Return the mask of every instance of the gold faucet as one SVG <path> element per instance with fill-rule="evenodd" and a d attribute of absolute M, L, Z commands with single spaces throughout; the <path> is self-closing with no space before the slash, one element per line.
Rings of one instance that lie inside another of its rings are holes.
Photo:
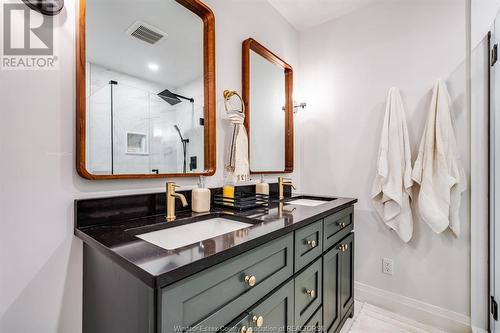
<path fill-rule="evenodd" d="M 185 208 L 188 204 L 184 195 L 175 192 L 175 189 L 179 186 L 172 182 L 167 182 L 166 187 L 166 217 L 167 221 L 172 221 L 176 219 L 175 210 L 175 200 L 176 198 L 180 199 L 183 206 Z"/>
<path fill-rule="evenodd" d="M 281 177 L 278 177 L 279 197 L 280 202 L 281 201 L 285 199 L 284 194 L 284 186 L 290 186 L 294 189 L 296 189 L 292 183 L 292 180 L 288 178 L 286 178 L 279 176 Z"/>

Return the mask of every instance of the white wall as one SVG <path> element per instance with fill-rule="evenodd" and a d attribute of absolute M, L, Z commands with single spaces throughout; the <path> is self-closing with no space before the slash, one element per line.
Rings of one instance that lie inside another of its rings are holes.
<path fill-rule="evenodd" d="M 59 69 L 54 71 L 0 71 L 1 104 L 0 109 L 0 215 L 0 332 L 17 333 L 35 332 L 40 333 L 77 333 L 81 331 L 82 243 L 73 236 L 73 199 L 159 191 L 164 190 L 164 181 L 157 180 L 129 181 L 86 181 L 75 173 L 74 139 L 75 135 L 75 0 L 67 0 L 65 9 L 56 19 L 55 37 L 59 46 Z M 266 45 L 271 45 L 274 51 L 295 67 L 298 63 L 298 35 L 276 11 L 264 0 L 225 1 L 211 0 L 205 2 L 214 10 L 216 18 L 217 106 L 218 172 L 207 181 L 210 186 L 221 185 L 226 125 L 221 119 L 223 89 L 241 89 L 241 42 L 250 36 Z M 196 185 L 196 179 L 176 179 L 180 185 Z"/>
<path fill-rule="evenodd" d="M 390 87 L 397 86 L 401 89 L 406 109 L 413 154 L 416 158 L 418 144 L 425 124 L 433 84 L 438 77 L 446 80 L 453 100 L 457 137 L 463 164 L 468 174 L 469 158 L 469 139 L 466 73 L 466 1 L 390 1 L 381 1 L 324 24 L 301 33 L 300 38 L 300 66 L 302 93 L 309 106 L 301 118 L 301 188 L 306 192 L 355 197 L 359 199 L 356 209 L 356 281 L 360 283 L 441 308 L 447 314 L 467 323 L 470 312 L 470 290 L 469 257 L 470 249 L 469 218 L 469 191 L 463 195 L 461 209 L 462 233 L 457 240 L 449 231 L 439 235 L 433 233 L 423 222 L 416 220 L 413 240 L 406 245 L 377 218 L 370 200 L 371 185 L 375 175 L 376 161 L 387 93 Z M 381 271 L 382 258 L 394 258 L 394 276 L 383 275 Z"/>

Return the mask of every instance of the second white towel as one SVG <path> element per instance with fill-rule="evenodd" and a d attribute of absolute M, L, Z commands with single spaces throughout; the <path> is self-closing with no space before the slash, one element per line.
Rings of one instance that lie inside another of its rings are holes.
<path fill-rule="evenodd" d="M 412 190 L 413 182 L 411 178 L 412 171 L 411 164 L 411 152 L 405 113 L 400 93 L 398 88 L 392 87 L 389 92 L 383 126 L 380 144 L 377 168 L 377 174 L 374 181 L 372 191 L 372 200 L 376 210 L 383 222 L 395 231 L 404 242 L 408 242 L 412 238 L 413 230 L 413 220 L 410 202 L 412 195 Z"/>
<path fill-rule="evenodd" d="M 422 220 L 428 224 L 434 232 L 441 233 L 449 227 L 458 238 L 460 232 L 459 211 L 462 192 L 466 189 L 466 175 L 460 164 L 451 111 L 451 99 L 445 84 L 439 79 L 434 86 L 431 104 L 425 129 L 420 145 L 418 157 L 415 163 L 412 177 L 420 186 L 417 202 L 417 209 Z"/>

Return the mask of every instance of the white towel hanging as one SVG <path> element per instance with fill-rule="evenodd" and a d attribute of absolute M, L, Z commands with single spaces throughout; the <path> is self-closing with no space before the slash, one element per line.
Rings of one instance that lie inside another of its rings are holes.
<path fill-rule="evenodd" d="M 233 126 L 233 132 L 229 148 L 225 169 L 234 175 L 237 181 L 244 181 L 248 179 L 250 173 L 249 170 L 248 145 L 248 136 L 244 125 L 245 111 L 243 100 L 237 92 L 233 91 L 225 90 L 223 94 L 224 96 L 224 103 L 227 114 Z"/>
<path fill-rule="evenodd" d="M 461 194 L 466 188 L 466 180 L 465 173 L 459 162 L 457 146 L 451 113 L 451 99 L 445 84 L 441 80 L 437 80 L 434 88 L 426 126 L 421 141 L 418 156 L 413 169 L 412 179 L 420 185 L 417 203 L 417 210 L 423 221 L 427 223 L 434 232 L 441 233 L 449 227 L 458 238 L 460 233 L 459 213 Z"/>
<path fill-rule="evenodd" d="M 374 181 L 372 191 L 372 201 L 377 212 L 385 224 L 395 231 L 404 242 L 408 242 L 411 238 L 413 233 L 413 221 L 410 202 L 412 194 L 411 163 L 411 153 L 406 118 L 401 96 L 398 88 L 393 87 L 389 90 L 380 144 L 377 167 L 377 174 Z"/>

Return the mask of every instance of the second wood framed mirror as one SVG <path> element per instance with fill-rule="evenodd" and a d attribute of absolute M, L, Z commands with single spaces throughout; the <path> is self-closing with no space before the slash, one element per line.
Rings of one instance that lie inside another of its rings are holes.
<path fill-rule="evenodd" d="M 249 148 L 250 170 L 252 174 L 288 173 L 293 172 L 294 139 L 293 132 L 293 70 L 291 66 L 268 49 L 251 38 L 243 41 L 243 97 L 246 111 L 245 124 L 249 137 Z"/>
<path fill-rule="evenodd" d="M 216 168 L 215 78 L 215 20 L 212 12 L 201 0 L 150 0 L 146 1 L 126 0 L 80 0 L 77 42 L 77 122 L 76 126 L 77 170 L 82 177 L 90 179 L 112 179 L 190 177 L 201 175 L 214 175 Z"/>

